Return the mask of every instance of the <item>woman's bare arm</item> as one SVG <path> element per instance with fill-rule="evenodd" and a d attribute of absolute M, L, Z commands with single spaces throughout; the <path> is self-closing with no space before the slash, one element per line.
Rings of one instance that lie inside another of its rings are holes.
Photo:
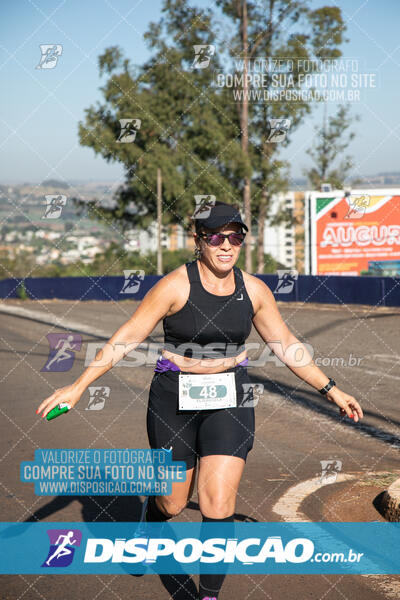
<path fill-rule="evenodd" d="M 274 297 L 267 285 L 259 279 L 253 276 L 248 281 L 248 288 L 255 301 L 255 313 L 253 319 L 253 324 L 260 335 L 278 358 L 297 376 L 319 391 L 329 382 L 329 378 L 325 375 L 313 361 L 307 347 L 296 338 L 286 325 L 281 316 Z M 336 403 L 340 408 L 342 413 L 345 413 L 356 421 L 363 416 L 362 409 L 355 399 L 335 386 L 325 395 L 327 399 Z"/>
<path fill-rule="evenodd" d="M 60 402 L 67 402 L 71 407 L 75 405 L 89 385 L 109 370 L 127 354 L 133 350 L 148 337 L 158 323 L 168 312 L 176 300 L 176 288 L 179 275 L 174 271 L 157 282 L 147 293 L 135 312 L 113 335 L 97 353 L 94 359 L 78 379 L 71 385 L 58 389 L 41 403 L 36 412 L 43 411 L 42 418 Z"/>

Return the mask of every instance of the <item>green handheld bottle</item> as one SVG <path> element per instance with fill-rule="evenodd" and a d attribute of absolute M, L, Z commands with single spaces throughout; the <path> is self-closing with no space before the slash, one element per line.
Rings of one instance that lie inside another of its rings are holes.
<path fill-rule="evenodd" d="M 46 419 L 49 421 L 67 412 L 71 409 L 71 406 L 67 403 L 60 403 L 55 407 L 46 415 Z"/>

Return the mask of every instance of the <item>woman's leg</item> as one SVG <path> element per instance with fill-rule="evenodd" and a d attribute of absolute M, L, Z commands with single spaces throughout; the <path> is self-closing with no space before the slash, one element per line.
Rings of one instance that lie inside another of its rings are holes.
<path fill-rule="evenodd" d="M 147 429 L 149 444 L 152 449 L 170 449 L 172 461 L 182 461 L 186 463 L 186 480 L 182 482 L 172 482 L 172 494 L 165 496 L 150 496 L 147 503 L 146 520 L 159 521 L 171 518 L 179 514 L 186 506 L 192 494 L 195 482 L 196 464 L 197 458 L 196 449 L 197 420 L 195 414 L 177 413 L 178 399 L 178 388 L 179 384 L 177 372 L 168 372 L 154 375 L 150 388 L 149 399 L 147 414 Z"/>
<path fill-rule="evenodd" d="M 200 464 L 197 488 L 200 510 L 202 514 L 213 519 L 224 519 L 235 512 L 236 497 L 245 464 L 244 459 L 237 456 L 231 456 L 219 454 L 215 455 L 203 456 L 200 459 Z"/>
<path fill-rule="evenodd" d="M 182 482 L 176 482 L 172 483 L 172 493 L 167 496 L 154 496 L 154 503 L 156 508 L 168 519 L 178 515 L 187 505 L 192 495 L 194 487 L 196 471 L 196 466 L 186 471 L 186 481 Z"/>
<path fill-rule="evenodd" d="M 246 461 L 242 458 L 225 455 L 209 455 L 201 457 L 200 462 L 198 481 L 198 495 L 200 508 L 203 518 L 203 522 L 233 522 L 235 509 L 237 492 Z M 200 574 L 199 596 L 200 600 L 207 598 L 217 598 L 226 574 Z"/>
<path fill-rule="evenodd" d="M 149 522 L 163 522 L 176 515 L 184 509 L 191 497 L 194 486 L 196 470 L 196 466 L 186 471 L 186 482 L 172 482 L 172 493 L 168 496 L 150 496 L 147 501 L 147 507 L 144 507 L 145 515 L 145 520 Z M 197 599 L 197 592 L 195 583 L 189 575 L 178 574 L 160 575 L 161 580 L 168 591 L 171 597 L 177 600 L 193 600 Z"/>
<path fill-rule="evenodd" d="M 208 517 L 216 519 L 221 519 L 233 514 L 235 510 L 236 496 L 240 481 L 246 461 L 242 458 L 228 455 L 208 455 L 200 458 L 200 462 L 198 480 L 198 494 L 200 510 L 202 514 Z"/>

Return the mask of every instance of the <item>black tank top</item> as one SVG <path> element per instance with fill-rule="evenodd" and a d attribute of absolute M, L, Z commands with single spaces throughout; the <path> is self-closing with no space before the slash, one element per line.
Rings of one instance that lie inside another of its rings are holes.
<path fill-rule="evenodd" d="M 164 348 L 177 354 L 191 358 L 206 358 L 231 357 L 239 355 L 245 348 L 244 344 L 251 331 L 252 321 L 254 314 L 252 303 L 247 293 L 241 270 L 233 265 L 235 280 L 235 290 L 233 294 L 222 296 L 215 295 L 205 290 L 200 279 L 197 260 L 185 264 L 190 284 L 190 293 L 186 304 L 177 312 L 163 319 L 164 339 Z"/>

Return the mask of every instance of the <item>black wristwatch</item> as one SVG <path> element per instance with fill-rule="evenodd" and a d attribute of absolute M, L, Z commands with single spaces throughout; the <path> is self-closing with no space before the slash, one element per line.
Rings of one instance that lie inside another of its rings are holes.
<path fill-rule="evenodd" d="M 331 378 L 329 378 L 329 381 L 327 385 L 319 390 L 319 391 L 322 395 L 326 395 L 329 390 L 334 386 L 336 385 L 336 382 Z"/>

